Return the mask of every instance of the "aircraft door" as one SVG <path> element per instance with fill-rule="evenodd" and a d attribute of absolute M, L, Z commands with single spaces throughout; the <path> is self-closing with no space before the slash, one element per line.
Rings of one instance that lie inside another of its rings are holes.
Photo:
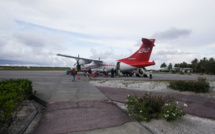
<path fill-rule="evenodd" d="M 116 66 L 116 70 L 120 70 L 120 62 L 117 62 Z"/>

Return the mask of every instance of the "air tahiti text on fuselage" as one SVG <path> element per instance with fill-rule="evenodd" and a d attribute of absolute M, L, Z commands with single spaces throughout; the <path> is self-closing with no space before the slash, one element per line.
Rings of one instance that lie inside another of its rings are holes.
<path fill-rule="evenodd" d="M 128 58 L 128 60 L 136 60 L 136 58 Z"/>

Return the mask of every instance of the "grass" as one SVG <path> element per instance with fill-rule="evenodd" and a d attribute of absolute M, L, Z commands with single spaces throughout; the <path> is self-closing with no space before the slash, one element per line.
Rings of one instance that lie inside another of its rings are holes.
<path fill-rule="evenodd" d="M 19 111 L 20 105 L 22 101 L 26 99 L 31 98 L 33 94 L 32 83 L 30 80 L 24 79 L 10 79 L 8 80 L 4 80 L 0 81 L 0 133 L 2 133 L 2 128 L 5 124 L 9 125 L 13 119 L 14 120 L 16 117 L 17 111 Z"/>

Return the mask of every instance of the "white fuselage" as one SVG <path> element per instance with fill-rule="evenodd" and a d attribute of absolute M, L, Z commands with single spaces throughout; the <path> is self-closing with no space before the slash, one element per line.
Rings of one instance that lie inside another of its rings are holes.
<path fill-rule="evenodd" d="M 106 62 L 98 63 L 92 62 L 88 64 L 81 64 L 81 69 L 82 71 L 86 71 L 90 69 L 94 71 L 100 72 L 107 71 L 105 72 L 110 72 L 112 68 L 114 69 L 118 68 L 117 67 L 117 63 L 119 64 L 118 67 L 119 65 L 118 69 L 120 69 L 120 71 L 127 71 L 136 69 L 136 67 L 131 66 L 127 64 L 121 62 L 116 62 L 118 61 L 114 62 Z"/>

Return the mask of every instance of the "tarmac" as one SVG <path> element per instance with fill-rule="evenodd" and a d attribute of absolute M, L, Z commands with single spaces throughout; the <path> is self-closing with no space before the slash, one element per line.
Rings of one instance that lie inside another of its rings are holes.
<path fill-rule="evenodd" d="M 42 113 L 42 115 L 38 114 L 29 126 L 24 133 L 45 134 L 71 133 L 74 134 L 145 134 L 156 134 L 189 133 L 187 134 L 196 133 L 215 134 L 215 100 L 212 98 L 206 98 L 193 95 L 184 95 L 179 93 L 177 94 L 170 93 L 167 95 L 173 95 L 181 103 L 187 103 L 189 107 L 185 110 L 188 114 L 180 119 L 172 122 L 167 122 L 164 120 L 153 120 L 149 123 L 145 122 L 138 122 L 128 116 L 128 115 L 123 108 L 123 102 L 125 102 L 127 94 L 144 94 L 144 91 L 128 90 L 130 89 L 96 86 L 92 85 L 87 81 L 83 81 L 83 77 L 81 74 L 81 79 L 77 79 L 77 75 L 75 83 L 71 81 L 71 75 L 67 75 L 62 71 L 0 71 L 0 80 L 14 78 L 23 78 L 30 79 L 33 83 L 33 88 L 36 92 L 36 98 L 45 106 L 45 110 L 38 113 Z M 182 79 L 183 76 L 177 77 L 168 74 L 166 79 L 171 80 L 178 78 Z M 153 79 L 165 79 L 162 74 L 153 75 Z M 196 80 L 197 76 L 189 76 L 185 75 L 184 79 L 192 80 Z M 126 79 L 124 80 L 132 79 L 136 80 L 136 77 L 130 78 L 126 77 L 122 78 L 113 78 L 116 79 Z M 215 80 L 213 76 L 208 76 L 209 80 Z M 147 80 L 141 78 L 137 80 Z M 153 94 L 161 94 L 159 93 L 153 92 Z M 110 78 L 101 78 L 102 79 L 112 79 Z M 168 94 L 162 93 L 166 95 Z"/>

